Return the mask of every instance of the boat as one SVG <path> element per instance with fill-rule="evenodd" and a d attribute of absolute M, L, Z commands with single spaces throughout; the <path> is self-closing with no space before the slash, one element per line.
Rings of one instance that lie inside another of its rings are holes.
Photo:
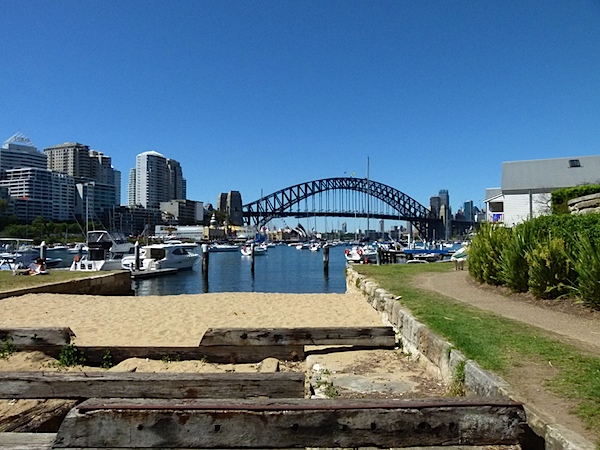
<path fill-rule="evenodd" d="M 13 270 L 27 268 L 41 256 L 39 247 L 35 248 L 31 239 L 13 238 L 0 238 L 0 270 Z M 44 263 L 47 268 L 57 267 L 63 260 L 59 258 L 50 258 L 46 257 Z"/>
<path fill-rule="evenodd" d="M 67 252 L 73 254 L 80 254 L 87 253 L 88 249 L 87 245 L 84 243 L 75 243 L 74 245 L 70 246 L 67 248 Z"/>
<path fill-rule="evenodd" d="M 370 246 L 367 245 L 363 246 L 354 246 L 350 249 L 345 249 L 344 253 L 346 258 L 347 262 L 352 263 L 368 264 L 369 263 L 376 262 L 377 254 L 377 250 Z"/>
<path fill-rule="evenodd" d="M 254 256 L 263 255 L 267 254 L 267 247 L 262 245 L 254 245 Z M 242 256 L 252 256 L 252 245 L 247 244 L 243 246 L 240 249 Z"/>
<path fill-rule="evenodd" d="M 139 262 L 139 270 L 144 271 L 167 269 L 174 269 L 181 270 L 192 269 L 193 267 L 200 258 L 200 254 L 189 251 L 184 243 L 164 243 L 160 244 L 153 244 L 140 247 Z M 121 268 L 132 271 L 136 269 L 136 255 L 126 255 L 121 260 Z"/>
<path fill-rule="evenodd" d="M 317 242 L 314 242 L 309 245 L 309 250 L 314 252 L 319 251 L 320 251 L 321 247 L 321 244 Z"/>
<path fill-rule="evenodd" d="M 93 271 L 122 270 L 121 261 L 124 256 L 133 254 L 134 245 L 128 242 L 123 233 L 114 231 L 98 230 L 100 231 L 89 231 L 87 234 L 87 244 L 88 250 L 87 254 L 82 255 L 76 254 L 70 268 L 73 271 Z"/>
<path fill-rule="evenodd" d="M 213 243 L 208 248 L 209 252 L 237 252 L 239 248 L 239 246 L 234 244 L 224 243 Z"/>

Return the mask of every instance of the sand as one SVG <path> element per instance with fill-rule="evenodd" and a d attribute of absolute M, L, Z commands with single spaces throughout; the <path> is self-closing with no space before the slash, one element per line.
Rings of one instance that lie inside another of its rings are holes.
<path fill-rule="evenodd" d="M 115 297 L 50 294 L 32 294 L 0 300 L 0 327 L 46 327 L 55 326 L 70 327 L 75 334 L 74 343 L 78 345 L 95 346 L 196 346 L 208 327 L 307 327 L 330 326 L 378 326 L 382 324 L 379 314 L 358 294 L 287 294 L 243 293 L 216 293 L 206 294 L 159 296 Z"/>

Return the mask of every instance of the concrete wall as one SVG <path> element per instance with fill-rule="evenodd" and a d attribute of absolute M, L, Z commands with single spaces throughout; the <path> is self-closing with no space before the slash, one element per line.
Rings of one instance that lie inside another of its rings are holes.
<path fill-rule="evenodd" d="M 96 272 L 92 272 L 89 277 L 76 279 L 64 282 L 50 283 L 38 286 L 1 292 L 0 293 L 0 299 L 34 293 L 80 294 L 101 295 L 134 295 L 131 285 L 131 273 L 128 271 L 121 271 L 108 273 Z"/>
<path fill-rule="evenodd" d="M 464 365 L 464 388 L 467 395 L 505 397 L 524 403 L 529 428 L 524 438 L 527 445 L 522 444 L 523 448 L 544 448 L 548 450 L 594 450 L 595 446 L 584 438 L 561 425 L 555 423 L 552 417 L 523 401 L 506 381 L 492 373 L 484 370 L 473 361 L 469 360 L 450 343 L 434 333 L 421 323 L 407 310 L 402 307 L 398 298 L 378 286 L 367 278 L 347 267 L 347 291 L 361 293 L 370 304 L 381 314 L 383 319 L 393 326 L 404 349 L 411 357 L 439 375 L 446 383 L 451 384 L 458 365 Z"/>

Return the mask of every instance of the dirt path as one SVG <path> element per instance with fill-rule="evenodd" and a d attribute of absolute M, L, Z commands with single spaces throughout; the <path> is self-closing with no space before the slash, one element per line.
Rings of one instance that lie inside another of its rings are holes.
<path fill-rule="evenodd" d="M 510 295 L 505 289 L 482 286 L 472 280 L 467 271 L 453 271 L 446 273 L 425 273 L 418 276 L 415 280 L 417 286 L 445 295 L 454 299 L 514 320 L 526 323 L 542 329 L 546 331 L 560 335 L 561 340 L 566 341 L 600 355 L 600 313 L 585 311 L 586 318 L 581 306 L 575 304 L 535 300 L 527 295 Z"/>
<path fill-rule="evenodd" d="M 442 294 L 453 299 L 496 314 L 505 317 L 540 328 L 554 338 L 573 345 L 594 355 L 600 355 L 600 312 L 592 312 L 578 304 L 564 301 L 559 302 L 534 300 L 529 294 L 510 294 L 507 289 L 481 285 L 473 280 L 466 271 L 453 271 L 446 273 L 424 273 L 414 279 L 415 286 Z M 573 413 L 576 403 L 572 400 L 557 397 L 546 387 L 546 383 L 556 375 L 555 369 L 548 365 L 523 362 L 519 367 L 513 367 L 509 376 L 503 376 L 518 394 L 522 401 L 535 406 L 548 415 L 551 422 L 558 423 L 594 442 L 600 439 L 600 431 L 587 429 L 580 418 Z"/>

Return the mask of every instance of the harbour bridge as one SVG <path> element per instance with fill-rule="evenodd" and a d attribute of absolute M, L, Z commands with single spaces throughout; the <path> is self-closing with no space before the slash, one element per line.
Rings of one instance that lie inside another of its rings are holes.
<path fill-rule="evenodd" d="M 404 193 L 387 185 L 365 178 L 342 177 L 340 178 L 328 178 L 301 183 L 280 190 L 243 206 L 242 211 L 245 225 L 263 228 L 271 219 L 289 217 L 342 217 L 387 219 L 411 222 L 422 237 L 430 240 L 443 235 L 443 221 L 426 207 Z"/>

